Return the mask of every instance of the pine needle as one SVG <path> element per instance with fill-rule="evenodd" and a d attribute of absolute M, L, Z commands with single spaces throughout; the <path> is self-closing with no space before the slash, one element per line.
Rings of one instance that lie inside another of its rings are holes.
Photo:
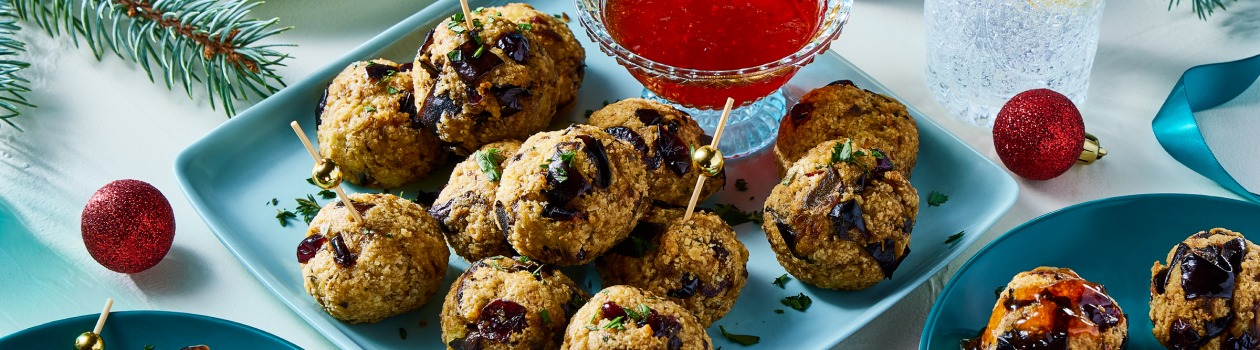
<path fill-rule="evenodd" d="M 1221 0 L 1190 0 L 1193 2 L 1192 9 L 1201 20 L 1205 20 L 1214 13 L 1214 11 L 1218 9 L 1222 11 L 1226 10 L 1225 3 Z M 1168 10 L 1170 10 L 1175 6 L 1179 6 L 1181 1 L 1182 0 L 1169 0 L 1169 5 Z"/>
<path fill-rule="evenodd" d="M 274 50 L 288 44 L 259 44 L 262 40 L 292 28 L 288 27 L 273 28 L 279 19 L 264 20 L 247 18 L 250 10 L 262 2 L 242 0 L 9 0 L 14 6 L 16 17 L 37 25 L 52 37 L 67 36 L 77 46 L 82 43 L 99 59 L 108 52 L 138 65 L 151 81 L 155 81 L 154 70 L 169 90 L 180 85 L 191 99 L 195 84 L 204 85 L 211 107 L 217 109 L 216 103 L 221 103 L 228 117 L 236 114 L 236 103 L 253 97 L 265 97 L 286 86 L 275 71 L 289 55 Z"/>
<path fill-rule="evenodd" d="M 36 107 L 27 101 L 25 93 L 30 92 L 29 81 L 17 74 L 22 70 L 30 66 L 27 62 L 18 61 L 15 57 L 25 52 L 25 44 L 14 37 L 19 28 L 16 23 L 17 17 L 14 10 L 8 1 L 0 0 L 0 120 L 14 129 L 21 130 L 11 119 L 19 115 L 22 107 Z"/>

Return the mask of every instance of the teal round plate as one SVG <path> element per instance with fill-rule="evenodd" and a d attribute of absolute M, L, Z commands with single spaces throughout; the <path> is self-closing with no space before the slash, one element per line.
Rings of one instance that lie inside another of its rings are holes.
<path fill-rule="evenodd" d="M 1196 232 L 1222 226 L 1247 235 L 1252 241 L 1260 239 L 1260 205 L 1225 198 L 1183 194 L 1148 194 L 1109 198 L 1079 204 L 1041 216 L 1015 228 L 988 244 L 962 266 L 940 293 L 927 319 L 919 349 L 959 349 L 959 341 L 976 335 L 986 324 L 996 300 L 995 289 L 1004 286 L 1015 274 L 1041 266 L 1070 267 L 1087 280 L 1102 284 L 1127 315 L 1131 349 L 1162 349 L 1153 335 L 1148 313 L 1150 269 L 1155 260 L 1162 261 L 1175 245 Z"/>
<path fill-rule="evenodd" d="M 107 349 L 140 350 L 152 345 L 154 350 L 176 350 L 193 345 L 207 345 L 213 350 L 238 349 L 301 349 L 295 345 L 261 330 L 234 322 L 212 317 L 185 313 L 158 311 L 120 311 L 111 313 L 101 333 Z M 69 349 L 78 335 L 94 327 L 99 314 L 89 314 L 46 323 L 11 334 L 0 339 L 0 349 Z"/>

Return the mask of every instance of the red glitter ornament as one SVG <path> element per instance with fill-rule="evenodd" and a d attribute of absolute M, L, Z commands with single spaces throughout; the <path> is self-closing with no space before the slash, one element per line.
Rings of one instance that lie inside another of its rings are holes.
<path fill-rule="evenodd" d="M 161 261 L 170 249 L 175 231 L 175 223 L 172 209 L 167 199 L 158 189 L 143 181 L 126 179 L 114 181 L 97 190 L 86 204 L 81 217 L 82 238 L 89 253 L 98 263 L 111 270 L 123 273 L 135 273 L 147 270 Z"/>
<path fill-rule="evenodd" d="M 1089 163 L 1105 155 L 1106 151 L 1097 145 L 1097 139 L 1085 132 L 1082 116 L 1072 101 L 1065 96 L 1049 89 L 1034 89 L 1017 94 L 1006 103 L 998 114 L 992 131 L 995 148 L 1002 162 L 1014 173 L 1025 178 L 1035 180 L 1048 180 L 1064 173 L 1078 161 Z"/>

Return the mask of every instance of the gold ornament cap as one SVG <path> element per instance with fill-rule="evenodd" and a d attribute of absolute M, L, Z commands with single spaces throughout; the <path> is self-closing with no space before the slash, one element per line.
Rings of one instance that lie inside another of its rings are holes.
<path fill-rule="evenodd" d="M 312 172 L 312 181 L 319 187 L 326 190 L 336 187 L 342 182 L 343 178 L 342 172 L 334 161 L 328 158 L 321 158 L 314 166 Z"/>
<path fill-rule="evenodd" d="M 1082 164 L 1090 164 L 1102 158 L 1108 154 L 1106 149 L 1100 146 L 1099 140 L 1096 136 L 1089 133 L 1085 133 L 1085 137 L 1081 154 L 1078 158 L 1078 162 Z"/>
<path fill-rule="evenodd" d="M 75 338 L 74 347 L 75 350 L 104 350 L 105 346 L 103 340 L 97 333 L 89 332 L 84 332 Z"/>
<path fill-rule="evenodd" d="M 696 149 L 692 154 L 692 162 L 709 176 L 716 176 L 723 170 L 724 164 L 724 157 L 719 149 L 710 145 L 705 145 Z"/>

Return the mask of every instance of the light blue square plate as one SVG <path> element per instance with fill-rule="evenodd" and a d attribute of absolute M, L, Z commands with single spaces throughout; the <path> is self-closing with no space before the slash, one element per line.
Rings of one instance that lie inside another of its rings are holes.
<path fill-rule="evenodd" d="M 1078 204 L 1041 216 L 1013 229 L 991 242 L 976 254 L 952 277 L 937 299 L 926 322 L 919 349 L 959 349 L 959 340 L 977 335 L 986 324 L 996 301 L 995 288 L 1005 286 L 1015 274 L 1041 266 L 1070 267 L 1085 279 L 1103 285 L 1127 316 L 1129 349 L 1163 349 L 1153 335 L 1149 313 L 1151 266 L 1156 260 L 1166 264 L 1167 253 L 1179 243 L 1196 232 L 1222 227 L 1245 234 L 1253 241 L 1260 239 L 1260 205 L 1231 199 L 1189 194 L 1145 194 L 1109 198 Z"/>
<path fill-rule="evenodd" d="M 313 110 L 326 84 L 350 62 L 377 57 L 409 62 L 427 30 L 460 8 L 455 1 L 441 1 L 406 19 L 305 80 L 279 92 L 217 128 L 181 153 L 174 167 L 182 189 L 212 231 L 280 299 L 340 348 L 440 348 L 438 313 L 445 287 L 424 308 L 369 325 L 348 325 L 329 317 L 304 290 L 294 251 L 306 228 L 300 223 L 282 228 L 277 224 L 275 207 L 263 204 L 279 197 L 283 208 L 294 209 L 293 199 L 318 191 L 303 180 L 309 177 L 312 161 L 287 125 L 297 119 L 310 135 L 314 133 Z M 729 332 L 762 336 L 759 348 L 828 348 L 839 342 L 891 306 L 940 269 L 972 243 L 1012 206 L 1019 188 L 1005 171 L 910 107 L 920 129 L 921 149 L 912 182 L 924 200 L 932 190 L 950 195 L 949 202 L 937 208 L 922 204 L 912 244 L 913 251 L 891 279 L 862 292 L 840 292 L 815 288 L 792 281 L 783 290 L 770 283 L 783 273 L 759 227 L 747 223 L 735 229 L 750 251 L 749 280 L 733 310 L 710 329 L 715 347 L 738 348 L 719 333 L 716 325 L 723 325 Z M 569 23 L 588 53 L 585 79 L 575 106 L 563 111 L 555 128 L 585 119 L 582 111 L 599 108 L 604 102 L 639 96 L 643 87 L 586 37 L 576 21 Z M 764 152 L 729 163 L 728 178 L 745 178 L 750 185 L 746 193 L 730 187 L 711 201 L 734 204 L 757 211 L 777 179 L 770 152 Z M 860 87 L 887 94 L 887 89 L 834 53 L 828 52 L 800 71 L 785 87 L 790 99 L 835 80 L 850 79 Z M 780 298 L 803 292 L 815 301 L 805 313 L 782 307 Z M 533 6 L 547 13 L 575 12 L 571 1 L 532 1 Z M 566 269 L 580 285 L 599 288 L 597 277 L 587 269 Z M 450 166 L 407 190 L 438 188 L 446 179 Z M 446 286 L 468 265 L 461 258 L 452 257 L 446 280 Z M 946 238 L 962 230 L 970 233 L 954 244 L 945 244 Z M 505 1 L 472 0 L 471 7 L 496 5 Z M 406 340 L 400 336 L 399 327 L 408 331 Z M 784 314 L 774 314 L 773 309 L 787 309 Z"/>

